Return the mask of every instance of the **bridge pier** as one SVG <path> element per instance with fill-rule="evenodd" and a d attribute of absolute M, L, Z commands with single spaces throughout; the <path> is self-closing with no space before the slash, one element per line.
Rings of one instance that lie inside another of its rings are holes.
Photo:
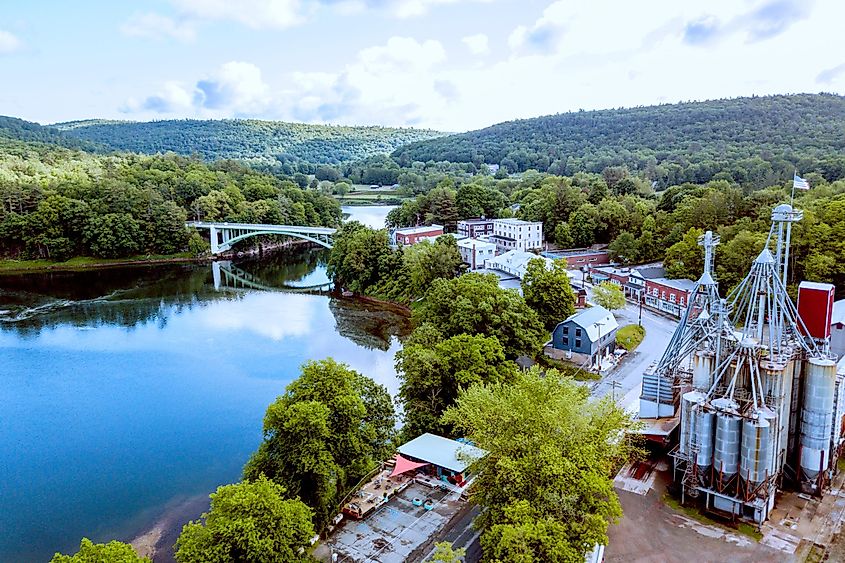
<path fill-rule="evenodd" d="M 220 253 L 219 246 L 218 231 L 216 227 L 212 226 L 210 228 L 210 246 L 211 254 L 216 255 Z"/>

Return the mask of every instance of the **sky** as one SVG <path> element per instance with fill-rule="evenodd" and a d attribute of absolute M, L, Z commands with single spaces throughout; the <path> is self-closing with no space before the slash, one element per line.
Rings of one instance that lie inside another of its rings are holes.
<path fill-rule="evenodd" d="M 0 114 L 46 123 L 93 118 L 148 120 L 183 118 L 255 118 L 315 123 L 424 127 L 453 132 L 481 128 L 501 121 L 572 111 L 754 95 L 807 92 L 845 92 L 845 1 L 832 0 L 163 0 L 117 2 L 113 0 L 0 0 Z"/>

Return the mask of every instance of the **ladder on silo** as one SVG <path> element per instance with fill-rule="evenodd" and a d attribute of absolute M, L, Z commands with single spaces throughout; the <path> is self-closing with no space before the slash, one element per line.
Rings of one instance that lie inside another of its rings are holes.
<path fill-rule="evenodd" d="M 687 495 L 692 498 L 697 498 L 699 493 L 698 486 L 699 486 L 698 475 L 697 456 L 699 452 L 699 448 L 695 440 L 691 440 L 690 443 L 688 453 L 688 461 L 685 470 L 683 480 L 685 489 L 687 489 Z"/>

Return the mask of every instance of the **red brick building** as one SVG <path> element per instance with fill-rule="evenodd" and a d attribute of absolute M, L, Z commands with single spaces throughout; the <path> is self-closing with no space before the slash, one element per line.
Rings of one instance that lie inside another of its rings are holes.
<path fill-rule="evenodd" d="M 606 265 L 610 263 L 610 258 L 607 250 L 579 249 L 568 250 L 548 252 L 544 253 L 545 256 L 556 259 L 562 259 L 566 260 L 568 268 L 576 268 L 580 269 L 585 266 L 593 266 Z"/>
<path fill-rule="evenodd" d="M 687 279 L 669 279 L 660 277 L 645 280 L 645 305 L 679 318 L 688 305 L 692 292 L 695 286 L 695 282 Z"/>
<path fill-rule="evenodd" d="M 423 226 L 395 229 L 393 235 L 395 244 L 412 245 L 423 239 L 439 236 L 443 234 L 443 225 L 432 225 L 430 226 Z"/>

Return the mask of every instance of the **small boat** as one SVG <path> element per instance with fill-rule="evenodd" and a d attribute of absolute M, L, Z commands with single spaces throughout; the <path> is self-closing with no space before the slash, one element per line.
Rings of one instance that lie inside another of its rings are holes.
<path fill-rule="evenodd" d="M 412 503 L 413 505 L 418 507 L 423 505 L 423 501 L 419 497 L 415 497 L 412 501 Z"/>
<path fill-rule="evenodd" d="M 432 510 L 434 506 L 434 501 L 428 497 L 423 504 L 423 508 L 426 510 Z"/>

